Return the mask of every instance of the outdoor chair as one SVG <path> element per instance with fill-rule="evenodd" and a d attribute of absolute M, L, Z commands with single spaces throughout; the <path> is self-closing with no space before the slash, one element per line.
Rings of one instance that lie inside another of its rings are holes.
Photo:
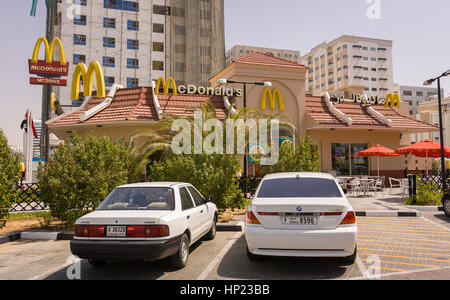
<path fill-rule="evenodd" d="M 392 194 L 392 189 L 395 188 L 402 188 L 402 181 L 398 179 L 393 178 L 389 178 L 390 186 L 390 193 L 388 194 Z"/>
<path fill-rule="evenodd" d="M 353 196 L 357 196 L 361 195 L 364 191 L 363 185 L 359 179 L 353 179 L 351 183 L 351 195 Z"/>

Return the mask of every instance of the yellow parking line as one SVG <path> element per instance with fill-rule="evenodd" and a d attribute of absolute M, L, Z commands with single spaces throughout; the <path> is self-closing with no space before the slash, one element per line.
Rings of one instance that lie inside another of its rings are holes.
<path fill-rule="evenodd" d="M 389 268 L 383 267 L 377 267 L 371 266 L 371 267 L 376 269 L 383 270 L 398 272 L 405 272 L 408 270 L 400 269 Z M 368 260 L 363 260 L 363 259 L 360 261 L 366 261 Z"/>
<path fill-rule="evenodd" d="M 438 229 L 438 227 L 433 225 L 418 223 L 394 223 L 388 222 L 390 223 L 383 222 L 371 223 L 361 222 L 357 222 L 358 225 L 365 226 L 387 226 L 391 225 L 406 226 L 413 226 L 427 228 L 434 228 Z"/>
<path fill-rule="evenodd" d="M 362 233 L 375 233 L 394 234 L 403 234 L 401 233 L 409 234 L 413 234 L 413 232 L 407 231 L 389 231 L 375 230 L 371 230 L 369 231 L 362 231 Z M 450 240 L 450 235 L 440 235 L 428 234 L 424 234 L 414 233 L 414 235 L 418 236 L 437 237 L 449 238 Z"/>
<path fill-rule="evenodd" d="M 450 254 L 428 253 L 430 252 L 408 252 L 408 254 L 424 255 L 437 256 L 445 256 L 450 257 Z M 390 252 L 397 253 L 400 251 L 396 250 L 383 249 L 363 248 L 359 248 L 359 250 L 368 250 L 386 252 Z M 413 247 L 409 247 L 407 248 L 416 249 Z M 398 248 L 402 248 L 400 247 L 395 247 Z"/>
<path fill-rule="evenodd" d="M 389 246 L 401 249 L 408 249 L 423 250 L 442 251 L 447 251 L 449 250 L 447 246 L 445 249 L 432 248 L 422 247 L 416 247 L 400 246 L 398 246 L 403 244 L 385 244 L 379 243 L 375 244 L 369 243 L 364 243 L 358 242 L 358 245 L 373 246 Z M 445 254 L 440 254 L 443 255 Z M 368 241 L 367 239 L 366 241 Z M 437 253 L 436 255 L 438 255 Z"/>
<path fill-rule="evenodd" d="M 391 264 L 398 265 L 403 265 L 414 266 L 430 268 L 439 268 L 439 266 L 428 265 L 420 264 L 409 263 L 399 262 L 386 261 L 382 260 L 381 263 Z M 367 261 L 367 259 L 360 259 L 363 261 Z"/>
<path fill-rule="evenodd" d="M 389 255 L 381 254 L 377 254 L 371 253 L 373 254 L 363 253 L 359 253 L 359 255 L 369 256 L 376 255 L 374 256 L 384 257 L 397 258 L 404 259 L 417 260 L 428 261 L 441 262 L 450 263 L 450 260 L 445 260 L 429 258 L 412 257 L 404 256 Z"/>
<path fill-rule="evenodd" d="M 442 247 L 446 247 L 445 250 L 448 250 L 448 246 L 446 245 L 442 245 L 442 246 L 434 244 L 422 243 L 414 243 L 415 245 L 432 246 Z M 385 240 L 379 239 L 367 239 L 361 238 L 363 239 L 358 238 L 359 241 L 363 241 L 376 242 L 380 241 L 383 242 L 390 242 Z M 409 245 L 412 243 L 406 243 Z M 394 244 L 392 245 L 396 245 L 398 244 Z M 399 245 L 401 245 L 400 243 Z"/>
<path fill-rule="evenodd" d="M 358 229 L 378 229 L 376 230 L 383 229 L 384 231 L 385 227 L 387 231 L 394 229 L 397 230 L 397 229 L 401 230 L 403 228 L 398 228 L 390 226 L 375 226 L 377 227 L 371 226 L 358 226 Z M 429 228 L 431 229 L 407 229 L 407 231 L 416 232 L 435 232 L 439 230 L 440 229 L 433 228 L 435 229 Z"/>
<path fill-rule="evenodd" d="M 418 239 L 402 238 L 396 238 L 396 240 L 402 240 L 417 241 L 432 242 L 438 244 L 450 244 L 450 241 L 439 241 L 439 243 L 434 240 L 422 239 Z M 365 237 L 372 238 L 372 236 L 364 235 L 360 235 L 360 237 Z"/>

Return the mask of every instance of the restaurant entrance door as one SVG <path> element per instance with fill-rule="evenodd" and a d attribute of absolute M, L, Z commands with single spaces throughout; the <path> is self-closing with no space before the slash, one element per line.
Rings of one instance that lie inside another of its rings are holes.
<path fill-rule="evenodd" d="M 332 143 L 332 166 L 334 170 L 338 176 L 348 176 L 365 175 L 369 175 L 369 158 L 360 157 L 358 153 L 368 148 L 370 146 L 366 143 Z"/>

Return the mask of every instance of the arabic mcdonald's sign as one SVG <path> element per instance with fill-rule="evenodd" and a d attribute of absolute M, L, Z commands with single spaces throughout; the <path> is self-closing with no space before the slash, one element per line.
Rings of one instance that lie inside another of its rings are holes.
<path fill-rule="evenodd" d="M 266 105 L 267 99 L 269 102 L 269 106 L 271 110 L 275 110 L 276 106 L 276 101 L 278 100 L 279 105 L 279 109 L 280 111 L 284 111 L 285 109 L 283 97 L 281 91 L 277 88 L 276 88 L 272 91 L 268 88 L 266 88 L 263 93 L 261 98 L 260 107 L 261 111 L 265 111 L 266 109 Z"/>
<path fill-rule="evenodd" d="M 97 87 L 97 97 L 102 98 L 106 97 L 106 91 L 104 75 L 102 69 L 100 65 L 97 61 L 92 61 L 87 69 L 84 63 L 79 63 L 76 67 L 73 75 L 71 95 L 71 99 L 75 100 L 79 99 L 81 78 L 83 78 L 83 92 L 84 96 L 92 96 L 93 92 L 93 80 L 95 75 Z"/>

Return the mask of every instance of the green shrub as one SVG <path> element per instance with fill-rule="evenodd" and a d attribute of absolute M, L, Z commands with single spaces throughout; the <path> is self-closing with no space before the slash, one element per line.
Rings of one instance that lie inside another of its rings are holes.
<path fill-rule="evenodd" d="M 20 179 L 19 172 L 20 157 L 16 154 L 12 152 L 11 148 L 9 147 L 7 139 L 4 134 L 0 128 L 0 229 L 4 227 L 9 214 L 9 209 L 12 203 L 16 202 L 16 195 L 14 191 L 15 186 L 19 183 Z"/>
<path fill-rule="evenodd" d="M 99 138 L 93 136 L 83 139 L 76 135 L 55 150 L 50 162 L 44 165 L 40 165 L 38 176 L 41 193 L 41 200 L 50 207 L 52 215 L 69 225 L 73 224 L 78 218 L 95 209 L 116 186 L 127 184 L 128 176 L 129 153 L 123 145 L 112 143 L 108 137 Z"/>
<path fill-rule="evenodd" d="M 289 172 L 319 172 L 320 168 L 320 163 L 318 149 L 317 145 L 313 144 L 309 136 L 308 136 L 302 142 L 300 146 L 296 146 L 294 151 L 293 147 L 287 144 L 282 146 L 280 149 L 280 157 L 278 163 L 275 165 L 266 167 L 264 172 L 266 175 L 269 174 Z"/>
<path fill-rule="evenodd" d="M 155 181 L 184 182 L 189 183 L 196 187 L 204 196 L 213 196 L 218 209 L 223 210 L 229 208 L 243 208 L 247 204 L 243 197 L 238 185 L 234 181 L 234 176 L 240 165 L 240 155 L 221 155 L 217 154 L 209 155 L 204 154 L 200 155 L 177 155 L 171 154 L 167 160 L 158 162 L 151 166 L 150 171 L 151 180 Z"/>
<path fill-rule="evenodd" d="M 441 205 L 442 203 L 443 194 L 439 189 L 438 185 L 432 183 L 428 184 L 418 181 L 417 186 L 417 197 L 411 196 L 406 204 L 408 205 L 429 206 Z"/>

